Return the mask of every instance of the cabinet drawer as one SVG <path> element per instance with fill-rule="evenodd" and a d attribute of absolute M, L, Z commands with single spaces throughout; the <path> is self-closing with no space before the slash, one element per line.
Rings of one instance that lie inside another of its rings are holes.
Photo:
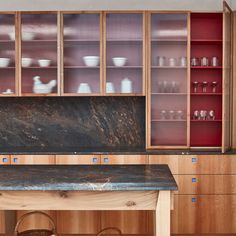
<path fill-rule="evenodd" d="M 99 164 L 101 163 L 100 156 L 101 155 L 56 155 L 56 164 L 61 164 L 80 165 L 84 165 Z"/>
<path fill-rule="evenodd" d="M 55 156 L 53 155 L 12 155 L 11 158 L 11 164 L 13 165 L 17 165 L 17 164 L 21 165 L 28 164 L 36 164 L 40 165 L 55 164 Z"/>
<path fill-rule="evenodd" d="M 3 155 L 1 156 L 0 157 L 0 165 L 7 165 L 11 164 L 11 160 L 9 155 Z"/>
<path fill-rule="evenodd" d="M 200 234 L 202 233 L 207 234 L 236 234 L 236 195 L 198 195 L 200 196 L 192 195 L 175 195 L 174 198 L 175 209 L 172 213 L 172 234 Z"/>
<path fill-rule="evenodd" d="M 101 163 L 104 164 L 137 164 L 146 164 L 148 163 L 146 155 L 102 155 L 101 158 Z"/>
<path fill-rule="evenodd" d="M 174 174 L 178 174 L 178 160 L 183 157 L 180 155 L 150 155 L 149 154 L 148 159 L 149 164 L 168 164 L 169 167 L 173 175 Z"/>
<path fill-rule="evenodd" d="M 178 185 L 178 194 L 236 194 L 236 175 L 174 175 L 175 179 Z"/>

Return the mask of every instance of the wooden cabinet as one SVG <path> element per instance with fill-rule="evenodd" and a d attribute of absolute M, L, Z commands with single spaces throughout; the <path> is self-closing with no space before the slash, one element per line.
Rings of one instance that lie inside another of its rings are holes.
<path fill-rule="evenodd" d="M 60 164 L 64 165 L 68 164 L 73 165 L 73 164 L 78 165 L 89 165 L 94 164 L 92 165 L 100 164 L 101 162 L 101 160 L 100 155 L 56 155 L 56 164 Z"/>
<path fill-rule="evenodd" d="M 0 158 L 0 165 L 7 165 L 11 164 L 11 160 L 10 155 L 1 155 Z"/>
<path fill-rule="evenodd" d="M 14 165 L 18 165 L 16 164 L 23 165 L 42 165 L 55 164 L 55 156 L 53 155 L 11 155 L 11 164 Z"/>
<path fill-rule="evenodd" d="M 121 230 L 123 234 L 147 234 L 148 230 L 148 225 L 147 214 L 149 214 L 145 211 L 103 211 L 101 214 L 101 228 L 110 227 L 117 227 Z M 104 164 L 110 164 L 114 165 L 125 164 L 147 164 L 147 158 L 149 158 L 145 155 L 102 155 L 101 158 L 101 163 Z"/>
<path fill-rule="evenodd" d="M 57 225 L 58 233 L 61 234 L 96 234 L 100 229 L 100 220 L 101 216 L 99 211 L 58 211 L 57 214 Z M 56 158 L 56 164 L 73 165 L 83 165 L 83 164 L 87 165 L 96 164 L 100 164 L 100 155 L 57 155 Z"/>
<path fill-rule="evenodd" d="M 234 195 L 175 195 L 175 209 L 172 214 L 172 233 L 177 234 L 236 234 L 236 196 Z"/>

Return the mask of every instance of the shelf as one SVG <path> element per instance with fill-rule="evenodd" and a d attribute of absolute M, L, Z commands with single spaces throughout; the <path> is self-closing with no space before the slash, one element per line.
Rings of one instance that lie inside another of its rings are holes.
<path fill-rule="evenodd" d="M 43 94 L 29 93 L 22 93 L 21 96 L 33 96 L 31 97 L 35 96 L 39 97 L 54 96 L 59 96 L 59 94 L 55 93 Z"/>
<path fill-rule="evenodd" d="M 151 42 L 153 45 L 154 43 L 156 47 L 156 44 L 165 45 L 187 45 L 188 41 L 186 40 L 177 40 L 165 39 L 167 40 L 163 39 L 152 39 Z"/>
<path fill-rule="evenodd" d="M 64 69 L 100 69 L 100 66 L 91 67 L 89 66 L 64 66 Z"/>
<path fill-rule="evenodd" d="M 193 120 L 192 118 L 191 122 L 195 122 L 193 123 L 198 122 L 199 123 L 200 122 L 204 123 L 209 122 L 221 122 L 223 121 L 219 119 L 213 120 Z"/>
<path fill-rule="evenodd" d="M 93 43 L 94 42 L 98 43 L 101 41 L 97 39 L 92 40 L 94 39 L 90 40 L 92 39 L 65 39 L 62 41 L 67 42 L 73 42 L 77 43 L 75 42 L 82 43 L 80 42 L 85 43 L 91 43 L 89 42 Z"/>
<path fill-rule="evenodd" d="M 201 70 L 210 69 L 222 69 L 222 66 L 215 66 L 217 67 L 211 66 L 191 66 L 191 69 L 203 69 Z"/>
<path fill-rule="evenodd" d="M 192 45 L 222 45 L 223 41 L 224 40 L 218 39 L 192 39 L 191 42 Z"/>
<path fill-rule="evenodd" d="M 156 95 L 169 96 L 169 95 L 172 96 L 183 96 L 188 94 L 186 93 L 151 93 L 151 95 Z"/>
<path fill-rule="evenodd" d="M 151 122 L 185 122 L 188 120 L 176 120 L 178 119 L 174 120 L 170 120 L 166 119 L 168 120 L 154 119 L 156 120 L 151 120 Z"/>
<path fill-rule="evenodd" d="M 152 69 L 187 69 L 187 67 L 177 66 L 173 67 L 169 66 L 151 66 Z"/>
<path fill-rule="evenodd" d="M 7 67 L 0 67 L 0 71 L 2 69 L 15 69 L 17 67 L 9 66 Z"/>
<path fill-rule="evenodd" d="M 53 43 L 53 42 L 57 43 L 58 42 L 57 39 L 36 39 L 32 40 L 21 40 L 21 43 L 33 43 L 40 42 L 41 43 L 46 42 L 49 43 L 47 42 Z"/>
<path fill-rule="evenodd" d="M 121 67 L 115 66 L 108 66 L 105 68 L 110 69 L 141 69 L 144 67 L 142 66 L 119 66 Z"/>
<path fill-rule="evenodd" d="M 191 96 L 222 96 L 222 93 L 191 93 Z"/>
<path fill-rule="evenodd" d="M 57 69 L 57 66 L 53 66 L 43 67 L 35 66 L 32 66 L 28 67 L 20 67 L 23 69 Z"/>
<path fill-rule="evenodd" d="M 106 39 L 106 42 L 141 42 L 144 40 L 142 39 Z"/>
<path fill-rule="evenodd" d="M 8 39 L 4 40 L 0 40 L 0 43 L 15 43 L 17 41 L 13 40 Z"/>

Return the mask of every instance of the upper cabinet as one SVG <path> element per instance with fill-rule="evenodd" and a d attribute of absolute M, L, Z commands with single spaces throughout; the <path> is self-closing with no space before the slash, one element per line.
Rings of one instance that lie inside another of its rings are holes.
<path fill-rule="evenodd" d="M 149 124 L 148 129 L 149 133 L 148 138 L 148 146 L 160 148 L 168 147 L 169 148 L 183 148 L 188 146 L 188 120 L 188 93 L 189 75 L 188 71 L 189 57 L 188 48 L 189 40 L 188 21 L 189 15 L 186 13 L 151 13 L 149 16 L 149 20 L 148 37 L 149 39 L 148 46 L 148 120 Z"/>
<path fill-rule="evenodd" d="M 42 94 L 53 95 L 57 95 L 59 91 L 58 86 L 59 86 L 58 75 L 58 36 L 57 17 L 57 13 L 22 13 L 19 15 L 20 23 L 20 35 L 19 39 L 20 41 L 20 72 L 20 94 L 24 96 L 37 96 Z"/>
<path fill-rule="evenodd" d="M 94 95 L 100 95 L 102 92 L 102 70 L 101 66 L 103 61 L 101 52 L 102 48 L 102 17 L 101 13 L 80 13 L 68 14 L 66 13 L 62 15 L 63 29 L 63 44 L 62 59 L 63 63 L 62 70 L 62 95 L 77 95 L 81 96 L 85 95 L 89 96 Z"/>
<path fill-rule="evenodd" d="M 145 67 L 144 69 L 145 61 L 145 53 L 144 49 L 145 45 L 145 33 L 144 27 L 145 23 L 144 21 L 145 17 L 142 12 L 138 13 L 133 12 L 131 13 L 105 13 L 105 23 L 104 27 L 105 35 L 104 45 L 105 67 L 105 88 L 106 94 L 127 95 L 145 95 Z"/>
<path fill-rule="evenodd" d="M 17 48 L 16 39 L 15 25 L 16 23 L 16 16 L 14 13 L 10 13 L 6 14 L 1 13 L 0 16 L 0 96 L 14 96 L 18 95 L 18 90 L 17 59 L 16 46 Z"/>

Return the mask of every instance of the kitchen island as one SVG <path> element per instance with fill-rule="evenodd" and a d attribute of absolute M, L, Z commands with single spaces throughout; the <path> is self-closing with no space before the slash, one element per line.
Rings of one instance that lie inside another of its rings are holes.
<path fill-rule="evenodd" d="M 6 211 L 6 235 L 12 235 L 15 222 L 14 212 L 17 210 L 113 210 L 150 210 L 154 211 L 154 216 L 155 235 L 165 236 L 170 235 L 170 213 L 172 201 L 171 200 L 171 192 L 177 190 L 177 185 L 167 165 L 125 165 L 117 166 L 113 165 L 107 166 L 103 165 L 99 166 L 76 166 L 66 165 L 56 166 L 52 165 L 46 166 L 25 166 L 21 165 L 19 166 L 0 166 L 0 209 Z"/>

